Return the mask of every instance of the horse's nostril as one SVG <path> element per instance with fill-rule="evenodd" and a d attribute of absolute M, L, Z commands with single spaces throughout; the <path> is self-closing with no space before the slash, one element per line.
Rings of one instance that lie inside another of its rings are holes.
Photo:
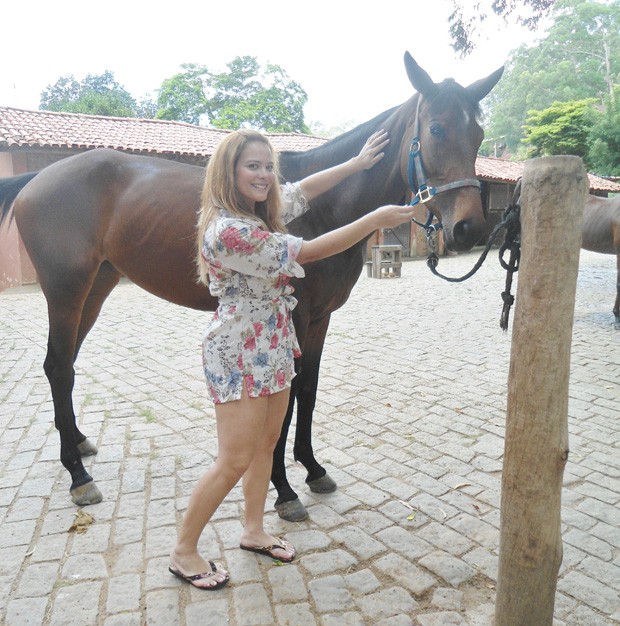
<path fill-rule="evenodd" d="M 470 236 L 471 228 L 469 222 L 465 220 L 463 220 L 456 223 L 453 229 L 453 236 L 455 241 L 460 244 L 464 244 L 468 242 L 469 234 Z"/>
<path fill-rule="evenodd" d="M 451 247 L 458 251 L 463 251 L 471 249 L 481 238 L 483 234 L 482 230 L 477 226 L 476 222 L 472 222 L 471 220 L 461 220 L 455 224 L 452 230 L 452 236 Z"/>

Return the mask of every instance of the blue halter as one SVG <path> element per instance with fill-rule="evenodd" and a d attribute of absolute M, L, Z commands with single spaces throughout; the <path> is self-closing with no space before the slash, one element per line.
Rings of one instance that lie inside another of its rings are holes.
<path fill-rule="evenodd" d="M 421 148 L 419 136 L 419 101 L 418 104 L 418 111 L 416 111 L 416 132 L 410 147 L 408 166 L 408 181 L 413 196 L 410 205 L 424 204 L 433 199 L 435 195 L 451 190 L 463 187 L 474 187 L 480 189 L 481 185 L 477 179 L 471 178 L 454 181 L 438 187 L 429 186 L 427 183 L 422 161 Z M 426 223 L 418 222 L 414 217 L 411 221 L 426 229 L 427 235 L 431 232 L 442 228 L 441 222 L 432 226 L 433 213 L 427 209 L 428 215 Z"/>

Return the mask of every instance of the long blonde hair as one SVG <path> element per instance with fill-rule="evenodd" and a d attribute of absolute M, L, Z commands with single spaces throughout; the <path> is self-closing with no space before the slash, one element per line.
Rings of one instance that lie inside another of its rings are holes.
<path fill-rule="evenodd" d="M 260 132 L 249 129 L 241 129 L 225 137 L 218 145 L 207 165 L 205 179 L 201 197 L 201 206 L 198 212 L 197 233 L 197 262 L 199 274 L 199 283 L 208 284 L 208 266 L 201 253 L 206 229 L 216 217 L 219 210 L 224 209 L 234 215 L 242 217 L 250 217 L 260 220 L 265 228 L 273 232 L 286 232 L 281 213 L 281 196 L 279 182 L 278 157 L 269 140 Z M 259 142 L 268 146 L 272 157 L 276 182 L 269 191 L 266 201 L 256 205 L 256 215 L 247 210 L 244 202 L 237 188 L 235 177 L 235 169 L 241 153 L 250 142 Z"/>

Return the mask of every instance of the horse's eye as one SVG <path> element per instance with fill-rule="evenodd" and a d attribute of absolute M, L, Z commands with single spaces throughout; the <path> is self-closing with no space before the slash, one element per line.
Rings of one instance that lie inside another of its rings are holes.
<path fill-rule="evenodd" d="M 430 127 L 430 131 L 432 136 L 438 139 L 442 139 L 445 137 L 445 133 L 444 129 L 441 125 L 437 123 L 433 123 Z"/>

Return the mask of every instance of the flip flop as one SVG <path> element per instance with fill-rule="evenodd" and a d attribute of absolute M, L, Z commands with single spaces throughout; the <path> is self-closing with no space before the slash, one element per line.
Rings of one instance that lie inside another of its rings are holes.
<path fill-rule="evenodd" d="M 240 543 L 240 549 L 268 556 L 274 560 L 284 563 L 290 563 L 295 559 L 296 555 L 295 548 L 289 543 L 279 538 L 276 538 L 279 543 L 268 546 L 256 547 L 245 546 Z M 292 557 L 286 558 L 275 556 L 273 551 L 277 549 L 284 550 L 288 552 L 293 551 Z"/>
<path fill-rule="evenodd" d="M 212 577 L 217 573 L 222 573 L 222 570 L 218 569 L 213 561 L 208 561 L 212 571 L 201 573 L 196 575 L 188 576 L 170 566 L 169 567 L 169 572 L 184 581 L 201 590 L 213 590 L 218 589 L 226 585 L 229 581 L 229 577 L 226 573 L 226 578 L 222 581 L 217 581 L 214 585 L 206 586 L 196 585 L 196 581 L 207 579 Z"/>

